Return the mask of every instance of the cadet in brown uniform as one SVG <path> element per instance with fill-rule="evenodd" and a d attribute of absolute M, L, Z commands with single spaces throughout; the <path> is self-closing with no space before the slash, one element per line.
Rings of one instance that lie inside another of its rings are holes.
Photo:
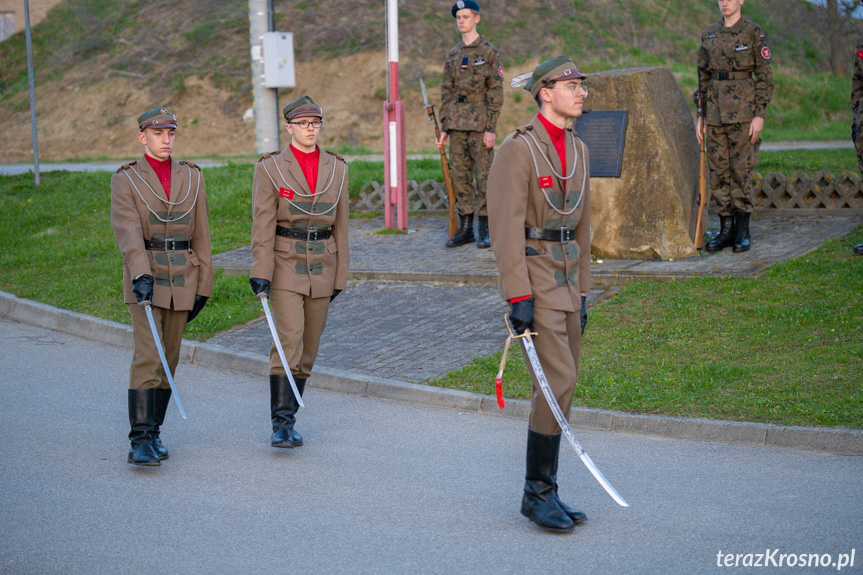
<path fill-rule="evenodd" d="M 302 437 L 294 430 L 298 403 L 292 392 L 285 369 L 290 368 L 301 395 L 312 369 L 326 321 L 330 302 L 346 285 L 349 261 L 348 236 L 348 169 L 344 159 L 331 152 L 322 152 L 316 143 L 322 126 L 322 109 L 306 95 L 284 107 L 285 126 L 293 141 L 284 151 L 264 155 L 256 166 L 253 184 L 253 221 L 251 236 L 253 262 L 249 281 L 255 294 L 266 293 L 271 303 L 276 326 L 289 366 L 283 366 L 274 343 L 270 353 L 270 376 L 272 435 L 271 446 L 292 448 L 303 445 Z"/>
<path fill-rule="evenodd" d="M 852 138 L 854 142 L 856 150 L 858 163 L 858 170 L 863 176 L 863 34 L 857 40 L 854 68 L 852 79 L 852 94 L 851 98 L 853 118 L 852 129 Z M 854 249 L 854 253 L 858 255 L 863 255 L 863 244 L 858 244 Z"/>
<path fill-rule="evenodd" d="M 720 233 L 706 245 L 706 251 L 719 251 L 731 245 L 735 253 L 750 250 L 749 218 L 753 209 L 751 171 L 757 164 L 757 157 L 766 108 L 772 97 L 773 85 L 770 64 L 771 53 L 765 42 L 765 36 L 760 27 L 742 16 L 741 11 L 744 0 L 717 0 L 723 20 L 708 27 L 703 31 L 698 58 L 698 95 L 702 97 L 703 107 L 699 112 L 696 128 L 699 145 L 702 140 L 703 122 L 706 122 L 707 155 L 710 172 L 710 185 L 720 219 Z"/>
<path fill-rule="evenodd" d="M 534 342 L 538 356 L 562 411 L 568 416 L 577 379 L 582 334 L 586 322 L 585 295 L 590 286 L 590 189 L 587 148 L 566 125 L 567 120 L 581 116 L 587 89 L 583 82 L 585 78 L 569 58 L 561 56 L 538 65 L 524 86 L 537 102 L 540 111 L 529 124 L 518 128 L 503 141 L 490 171 L 488 203 L 492 244 L 500 275 L 499 288 L 502 297 L 511 304 L 510 320 L 518 334 L 529 328 L 537 332 Z M 542 528 L 555 531 L 567 531 L 586 519 L 586 515 L 563 504 L 558 496 L 556 480 L 561 431 L 534 378 L 527 444 L 525 486 L 520 512 Z"/>
<path fill-rule="evenodd" d="M 474 0 L 458 0 L 451 10 L 463 40 L 447 53 L 441 84 L 441 135 L 437 144 L 441 149 L 449 138 L 454 190 L 460 221 L 459 230 L 445 243 L 446 247 L 455 247 L 474 241 L 473 223 L 474 213 L 478 216 L 476 243 L 479 248 L 490 247 L 488 232 L 488 213 L 486 203 L 487 180 L 493 157 L 496 124 L 503 104 L 503 74 L 497 49 L 475 30 L 481 19 L 479 5 Z"/>
<path fill-rule="evenodd" d="M 171 392 L 145 312 L 138 303 L 151 300 L 154 319 L 172 374 L 178 362 L 182 337 L 186 324 L 197 316 L 212 294 L 213 276 L 208 220 L 208 199 L 200 168 L 190 162 L 172 160 L 171 153 L 175 142 L 176 118 L 163 107 L 144 112 L 138 119 L 139 131 L 138 138 L 144 147 L 144 156 L 139 160 L 122 166 L 111 178 L 111 221 L 124 262 L 124 303 L 128 304 L 133 326 L 134 352 L 130 373 L 128 396 L 131 447 L 127 462 L 137 465 L 156 466 L 169 455 L 160 438 L 160 428 L 164 421 Z"/>

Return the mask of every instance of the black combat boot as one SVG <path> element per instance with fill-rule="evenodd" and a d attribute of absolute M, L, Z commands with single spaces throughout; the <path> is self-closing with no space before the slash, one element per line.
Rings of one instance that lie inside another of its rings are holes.
<path fill-rule="evenodd" d="M 720 216 L 720 230 L 717 236 L 708 243 L 705 248 L 708 252 L 720 251 L 727 247 L 732 246 L 734 243 L 736 233 L 733 216 Z"/>
<path fill-rule="evenodd" d="M 490 243 L 488 223 L 488 216 L 478 216 L 478 225 L 476 242 L 479 249 L 490 248 Z"/>
<path fill-rule="evenodd" d="M 160 466 L 160 461 L 153 447 L 152 435 L 155 415 L 155 389 L 128 389 L 128 401 L 129 417 L 131 430 L 129 434 L 131 445 L 127 460 L 131 464 L 141 466 Z"/>
<path fill-rule="evenodd" d="M 744 252 L 749 250 L 751 241 L 749 228 L 750 214 L 742 211 L 737 211 L 734 215 L 736 232 L 734 241 L 733 250 L 734 253 Z"/>
<path fill-rule="evenodd" d="M 558 467 L 559 455 L 559 447 L 561 440 L 561 434 L 555 435 L 541 436 L 547 438 L 553 438 L 557 445 L 554 449 L 556 455 L 552 469 L 551 479 L 554 486 L 554 495 L 559 506 L 572 520 L 575 525 L 579 524 L 587 520 L 587 516 L 582 512 L 571 508 L 562 502 L 558 494 L 558 485 L 556 480 Z M 529 433 L 533 433 L 529 429 Z"/>
<path fill-rule="evenodd" d="M 863 243 L 857 245 L 853 248 L 853 252 L 857 255 L 863 255 Z"/>
<path fill-rule="evenodd" d="M 448 239 L 445 245 L 447 247 L 457 247 L 474 241 L 475 238 L 473 230 L 473 214 L 467 214 L 465 215 L 459 214 L 460 224 L 458 229 L 454 236 Z"/>
<path fill-rule="evenodd" d="M 296 419 L 295 417 L 299 404 L 291 388 L 287 375 L 270 375 L 271 399 L 271 415 L 273 431 L 271 445 L 275 447 L 286 448 L 298 447 L 303 445 L 302 437 L 293 429 Z M 306 378 L 294 378 L 301 397 L 306 383 Z"/>
<path fill-rule="evenodd" d="M 574 528 L 575 522 L 561 507 L 556 492 L 556 486 L 553 472 L 556 468 L 561 435 L 545 435 L 528 430 L 525 485 L 521 508 L 522 514 L 543 529 L 556 532 L 567 532 Z"/>
<path fill-rule="evenodd" d="M 153 448 L 160 460 L 166 460 L 169 456 L 168 450 L 163 445 L 160 439 L 160 427 L 164 422 L 167 409 L 172 393 L 171 389 L 156 388 L 155 393 L 155 408 L 154 425 L 152 434 Z"/>

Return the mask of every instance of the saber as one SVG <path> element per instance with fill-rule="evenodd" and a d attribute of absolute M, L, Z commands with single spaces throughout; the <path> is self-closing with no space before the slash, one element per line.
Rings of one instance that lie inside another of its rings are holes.
<path fill-rule="evenodd" d="M 268 297 L 263 292 L 255 296 L 261 301 L 266 317 L 275 345 L 289 381 L 292 391 L 298 402 L 299 406 L 305 407 L 291 372 L 282 347 L 274 322 L 268 302 Z"/>
<path fill-rule="evenodd" d="M 581 446 L 577 440 L 556 399 L 540 363 L 529 330 L 525 330 L 520 339 L 527 355 L 541 390 L 557 422 L 576 452 L 592 474 L 610 496 L 620 505 L 624 507 L 629 507 L 629 505 L 609 482 Z"/>
<path fill-rule="evenodd" d="M 159 356 L 164 370 L 167 376 L 168 381 L 181 416 L 185 420 L 187 417 L 183 407 L 167 360 L 161 343 L 152 313 L 152 302 L 148 300 L 138 303 L 144 307 Z"/>

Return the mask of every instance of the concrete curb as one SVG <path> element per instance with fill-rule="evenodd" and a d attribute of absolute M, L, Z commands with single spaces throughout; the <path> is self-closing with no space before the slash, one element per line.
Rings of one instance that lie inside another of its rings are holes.
<path fill-rule="evenodd" d="M 577 428 L 638 434 L 677 439 L 709 441 L 815 451 L 841 455 L 863 455 L 863 430 L 806 427 L 636 414 L 573 406 L 569 421 Z M 424 405 L 512 417 L 527 420 L 530 410 L 529 400 L 507 399 L 504 410 L 499 410 L 495 397 L 392 380 L 382 380 L 342 370 L 320 367 L 315 369 L 314 387 L 336 392 L 389 399 Z M 132 349 L 131 326 L 57 308 L 0 291 L 0 317 L 65 333 L 90 340 Z M 266 376 L 268 369 L 268 358 L 207 343 L 185 340 L 181 349 L 181 360 L 210 368 Z"/>

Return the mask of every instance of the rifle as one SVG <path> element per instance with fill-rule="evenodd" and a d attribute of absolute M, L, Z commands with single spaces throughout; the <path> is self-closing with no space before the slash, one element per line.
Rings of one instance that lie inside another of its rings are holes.
<path fill-rule="evenodd" d="M 455 212 L 455 198 L 453 185 L 447 158 L 443 146 L 439 146 L 441 163 L 449 202 L 448 236 L 451 237 L 455 235 L 458 229 L 458 224 Z M 436 142 L 440 140 L 440 131 L 433 104 L 430 103 L 426 89 L 423 80 L 420 78 L 421 87 L 424 100 L 424 108 L 427 112 L 429 121 L 434 121 L 434 126 Z"/>
<path fill-rule="evenodd" d="M 707 182 L 706 159 L 706 117 L 703 113 L 703 104 L 701 92 L 697 92 L 697 100 L 698 114 L 702 121 L 701 124 L 702 135 L 699 153 L 698 197 L 698 207 L 694 242 L 696 249 L 702 249 L 704 242 L 704 231 L 703 216 L 707 201 Z"/>

